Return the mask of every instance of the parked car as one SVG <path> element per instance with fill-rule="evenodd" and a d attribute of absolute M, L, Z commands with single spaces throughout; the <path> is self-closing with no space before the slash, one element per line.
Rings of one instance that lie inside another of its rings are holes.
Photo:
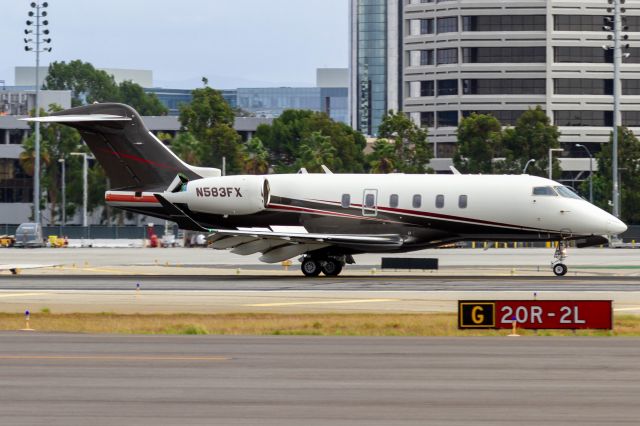
<path fill-rule="evenodd" d="M 37 223 L 21 223 L 17 229 L 15 235 L 15 240 L 14 247 L 44 247 L 45 245 L 43 236 L 43 232 L 41 224 Z"/>

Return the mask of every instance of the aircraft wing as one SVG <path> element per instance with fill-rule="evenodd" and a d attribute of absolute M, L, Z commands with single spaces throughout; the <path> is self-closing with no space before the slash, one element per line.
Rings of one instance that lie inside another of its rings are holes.
<path fill-rule="evenodd" d="M 212 234 L 206 237 L 214 249 L 230 249 L 234 254 L 247 255 L 262 252 L 260 260 L 267 263 L 276 263 L 315 250 L 331 246 L 337 246 L 357 250 L 394 249 L 399 247 L 404 243 L 399 235 L 392 234 L 384 235 L 321 234 L 290 232 L 276 232 L 266 229 L 248 230 L 211 230 Z"/>

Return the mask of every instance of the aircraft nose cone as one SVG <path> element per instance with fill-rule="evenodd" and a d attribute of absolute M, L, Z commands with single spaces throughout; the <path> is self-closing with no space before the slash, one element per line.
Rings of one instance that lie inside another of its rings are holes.
<path fill-rule="evenodd" d="M 625 224 L 621 221 L 615 218 L 612 218 L 607 222 L 609 233 L 615 235 L 625 232 L 628 228 L 626 224 Z"/>

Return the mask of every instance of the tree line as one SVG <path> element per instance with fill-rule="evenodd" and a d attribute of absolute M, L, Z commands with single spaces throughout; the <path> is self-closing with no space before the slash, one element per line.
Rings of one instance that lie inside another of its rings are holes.
<path fill-rule="evenodd" d="M 192 102 L 180 106 L 179 120 L 182 127 L 176 135 L 160 134 L 159 138 L 187 163 L 197 166 L 220 168 L 224 156 L 228 174 L 293 173 L 303 168 L 310 172 L 322 172 L 322 164 L 337 173 L 432 173 L 428 166 L 433 156 L 426 129 L 419 127 L 405 113 L 390 111 L 386 114 L 379 129 L 379 136 L 367 150 L 367 138 L 346 124 L 334 121 L 325 113 L 303 110 L 287 110 L 269 125 L 260 125 L 252 138 L 244 144 L 234 127 L 235 117 L 247 115 L 242 111 L 232 109 L 217 90 L 210 87 L 203 77 L 203 87 L 192 90 Z M 463 173 L 521 173 L 529 159 L 536 159 L 527 169 L 528 174 L 547 176 L 547 149 L 559 147 L 560 133 L 539 106 L 524 112 L 513 127 L 505 127 L 492 115 L 473 113 L 460 121 L 457 131 L 457 149 L 453 159 L 455 167 Z M 52 62 L 44 85 L 45 89 L 72 91 L 72 106 L 95 102 L 121 102 L 132 106 L 142 115 L 166 115 L 167 110 L 154 94 L 145 93 L 142 87 L 132 82 L 116 84 L 112 76 L 82 61 Z M 81 204 L 82 195 L 81 158 L 69 156 L 71 152 L 88 152 L 77 131 L 61 125 L 52 124 L 43 127 L 41 144 L 43 203 L 47 202 L 52 208 L 54 224 L 60 215 L 60 173 L 59 158 L 65 159 L 67 166 L 67 211 L 70 218 Z M 628 129 L 620 128 L 621 179 L 623 219 L 631 222 L 639 220 L 635 212 L 640 197 L 637 160 L 640 156 L 640 143 Z M 611 190 L 611 154 L 609 143 L 598 155 L 599 169 L 594 178 L 595 203 L 608 210 Z M 103 196 L 107 186 L 105 174 L 99 164 L 93 164 L 89 174 L 89 208 L 93 210 L 104 205 Z M 27 174 L 33 175 L 33 133 L 24 143 L 24 151 L 20 160 Z M 124 221 L 124 213 L 104 210 L 102 221 Z M 554 176 L 560 176 L 559 162 L 554 158 Z M 52 105 L 49 112 L 60 108 Z"/>

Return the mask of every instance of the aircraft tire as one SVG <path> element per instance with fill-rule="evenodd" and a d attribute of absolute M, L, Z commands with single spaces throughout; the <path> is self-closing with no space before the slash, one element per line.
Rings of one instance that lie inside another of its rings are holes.
<path fill-rule="evenodd" d="M 343 268 L 343 266 L 340 262 L 333 260 L 327 260 L 322 267 L 322 271 L 324 275 L 329 276 L 338 276 L 341 272 Z"/>
<path fill-rule="evenodd" d="M 562 263 L 558 263 L 553 266 L 553 271 L 556 276 L 563 276 L 567 273 L 568 269 L 566 265 Z"/>
<path fill-rule="evenodd" d="M 301 265 L 301 269 L 304 275 L 308 277 L 317 277 L 321 272 L 321 267 L 319 262 L 311 258 L 307 258 L 302 261 Z"/>

